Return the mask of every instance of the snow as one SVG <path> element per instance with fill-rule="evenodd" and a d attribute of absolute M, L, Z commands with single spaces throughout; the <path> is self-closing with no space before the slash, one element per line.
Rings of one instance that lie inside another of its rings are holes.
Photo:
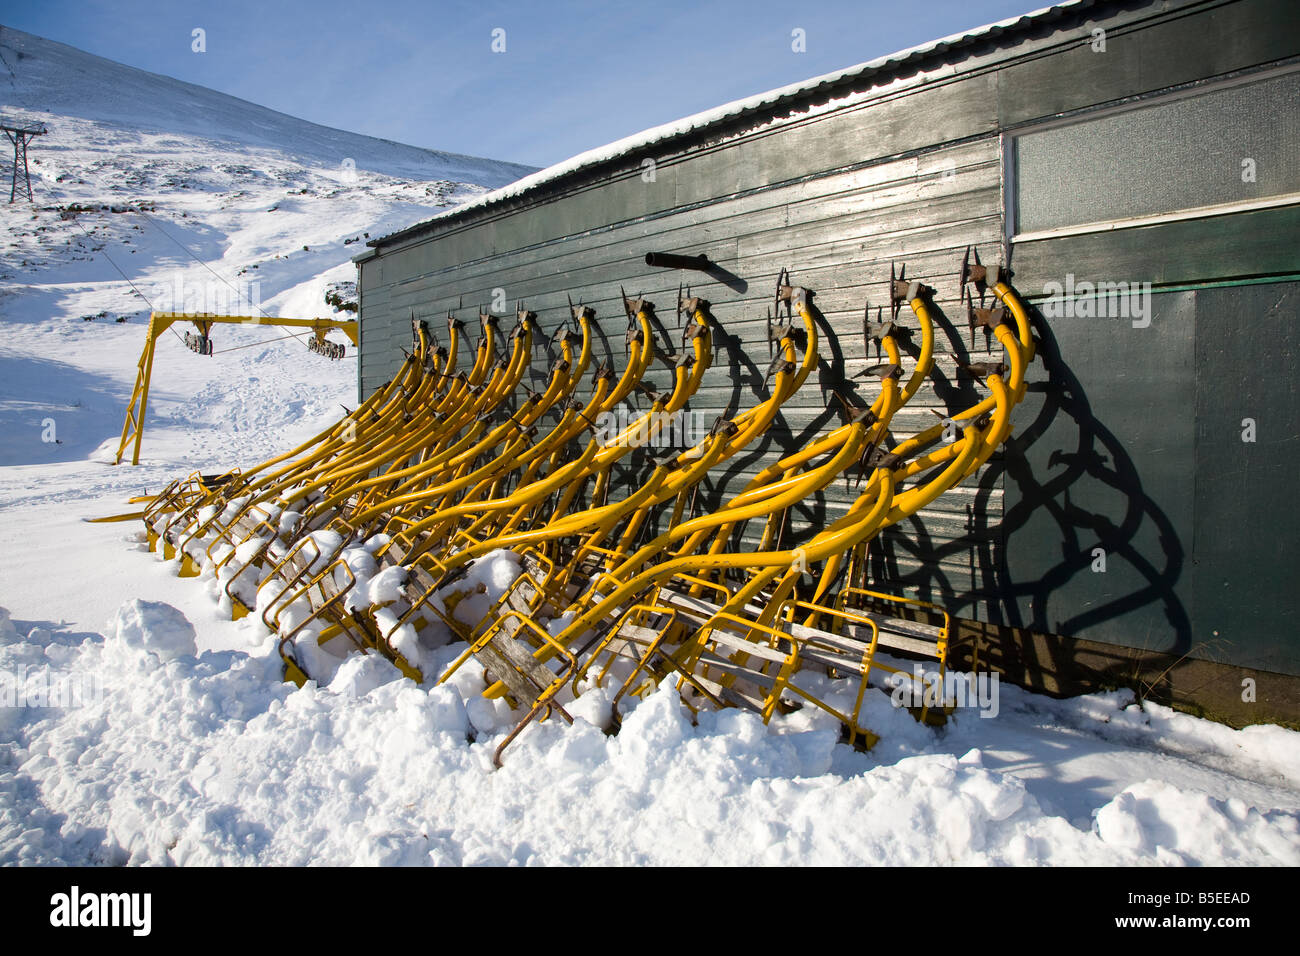
<path fill-rule="evenodd" d="M 521 715 L 482 695 L 483 667 L 472 658 L 445 684 L 413 683 L 382 658 L 318 646 L 309 628 L 297 643 L 316 679 L 299 688 L 283 682 L 277 641 L 255 613 L 232 623 L 209 578 L 178 579 L 175 564 L 147 555 L 139 522 L 83 524 L 81 517 L 133 510 L 124 499 L 190 473 L 258 462 L 322 429 L 356 401 L 352 359 L 332 363 L 291 339 L 202 358 L 163 338 L 140 468 L 107 466 L 134 377 L 146 309 L 72 223 L 42 206 L 70 202 L 144 203 L 214 271 L 234 282 L 240 269 L 261 263 L 264 307 L 296 316 L 320 313 L 326 284 L 353 277 L 342 239 L 430 212 L 425 183 L 363 170 L 347 185 L 271 146 L 69 115 L 57 119 L 58 135 L 33 147 L 39 205 L 1 207 L 0 396 L 0 863 L 53 864 L 960 864 L 1300 864 L 1300 734 L 1271 725 L 1235 730 L 1117 692 L 1057 701 L 1001 683 L 996 717 L 960 709 L 942 729 L 919 724 L 881 688 L 867 693 L 863 718 L 882 738 L 867 754 L 840 743 L 836 721 L 810 707 L 764 723 L 746 711 L 703 713 L 694 725 L 670 682 L 644 698 L 620 701 L 621 732 L 609 737 L 610 690 L 562 699 L 574 725 L 557 716 L 528 727 L 494 770 L 491 755 Z M 139 286 L 213 278 L 137 215 L 104 213 L 81 218 Z M 373 554 L 386 540 L 380 535 L 340 553 L 390 628 L 402 615 L 401 570 L 378 570 Z M 471 565 L 458 616 L 488 605 L 520 571 L 517 556 L 499 551 Z M 392 636 L 429 676 L 440 674 L 465 648 L 437 627 L 416 638 L 400 629 Z M 218 350 L 271 337 L 255 326 L 218 329 Z M 53 418 L 60 443 L 41 441 L 44 418 Z M 81 320 L 104 309 L 131 321 Z M 323 554 L 341 543 L 317 531 Z M 112 172 L 104 182 L 89 175 L 102 162 Z"/>
<path fill-rule="evenodd" d="M 197 654 L 194 628 L 181 612 L 167 604 L 134 599 L 123 604 L 107 625 L 106 640 L 109 647 L 116 647 L 129 651 L 143 651 L 151 654 L 164 663 L 184 655 L 193 656 Z M 35 631 L 27 637 L 29 642 L 36 643 Z M 49 632 L 45 632 L 45 641 L 49 640 Z"/>
<path fill-rule="evenodd" d="M 990 722 L 960 719 L 947 735 L 913 725 L 915 743 L 884 755 L 860 754 L 838 743 L 836 728 L 778 719 L 771 728 L 746 711 L 706 712 L 695 727 L 669 684 L 634 707 L 615 738 L 600 730 L 599 693 L 585 695 L 571 728 L 552 720 L 524 733 L 499 772 L 489 759 L 501 733 L 483 730 L 485 702 L 461 686 L 418 687 L 377 656 L 352 656 L 326 688 L 282 685 L 271 654 L 209 651 L 164 663 L 132 644 L 120 656 L 93 637 L 70 647 L 51 668 L 103 675 L 105 696 L 95 705 L 60 712 L 31 710 L 0 777 L 0 859 L 10 862 L 191 863 L 472 863 L 965 864 L 1300 863 L 1300 816 L 1294 791 L 1243 782 L 1190 765 L 1149 778 L 1151 748 L 1135 755 L 1090 815 L 1072 822 L 1053 805 L 1059 783 L 1005 770 L 1007 758 L 1043 756 L 1069 735 L 1060 728 L 1032 734 L 1022 712 L 1004 732 L 1019 739 L 972 748 L 967 737 Z M 5 644 L 3 657 L 47 655 L 40 646 Z M 1104 737 L 1088 732 L 1093 757 L 1106 753 Z M 1202 785 L 1213 777 L 1228 793 L 1212 793 Z M 437 653 L 444 665 L 455 647 Z"/>

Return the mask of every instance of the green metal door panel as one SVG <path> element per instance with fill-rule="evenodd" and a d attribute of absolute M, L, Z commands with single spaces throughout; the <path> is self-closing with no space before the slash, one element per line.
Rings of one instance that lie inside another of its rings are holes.
<path fill-rule="evenodd" d="M 1300 512 L 1296 504 L 1297 472 L 1300 461 L 1300 391 L 1295 374 L 1300 353 L 1300 282 L 1203 289 L 1196 293 L 1196 515 L 1193 554 L 1195 656 L 1226 660 L 1244 666 L 1294 674 L 1300 673 L 1300 644 L 1295 625 L 1300 603 Z"/>
<path fill-rule="evenodd" d="M 1196 399 L 1193 378 L 1195 311 L 1191 292 L 1152 295 L 1150 326 L 1136 329 L 1131 319 L 1099 317 L 1078 315 L 1047 318 L 1039 330 L 1043 340 L 1039 361 L 1031 366 L 1030 391 L 1016 415 L 1017 428 L 1005 455 L 1003 541 L 1000 560 L 1003 622 L 1047 632 L 1151 650 L 1185 651 L 1190 637 L 1190 548 L 1195 487 L 1193 445 Z"/>

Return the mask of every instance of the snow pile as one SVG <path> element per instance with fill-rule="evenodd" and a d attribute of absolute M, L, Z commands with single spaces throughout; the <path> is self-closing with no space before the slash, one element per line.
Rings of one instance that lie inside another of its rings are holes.
<path fill-rule="evenodd" d="M 1159 780 L 1149 780 L 1129 787 L 1096 812 L 1096 832 L 1105 843 L 1139 857 L 1154 854 L 1157 864 L 1192 865 L 1210 858 L 1223 863 L 1253 863 L 1262 858 L 1292 867 L 1300 863 L 1300 815 L 1279 811 L 1261 812 L 1238 799 L 1216 800 L 1203 793 L 1186 793 Z"/>
<path fill-rule="evenodd" d="M 134 599 L 122 605 L 108 625 L 107 639 L 110 646 L 117 645 L 133 651 L 144 651 L 164 662 L 173 660 L 183 655 L 196 656 L 195 630 L 183 613 L 167 604 Z"/>
<path fill-rule="evenodd" d="M 255 864 L 718 864 L 727 865 L 1267 863 L 1300 863 L 1300 809 L 1260 810 L 1237 798 L 1220 800 L 1169 782 L 1137 781 L 1098 806 L 1094 823 L 1080 828 L 1041 802 L 1023 778 L 998 770 L 978 747 L 944 753 L 941 734 L 917 725 L 919 746 L 886 760 L 839 745 L 837 729 L 802 712 L 766 725 L 754 714 L 735 710 L 702 714 L 695 726 L 670 682 L 628 708 L 617 737 L 600 730 L 603 690 L 574 704 L 572 727 L 556 718 L 525 731 L 496 772 L 490 759 L 506 728 L 485 731 L 474 718 L 482 672 L 472 660 L 454 682 L 438 687 L 417 686 L 376 655 L 349 657 L 328 687 L 283 685 L 270 641 L 250 654 L 228 651 L 177 657 L 165 665 L 144 647 L 128 644 L 120 655 L 93 637 L 63 648 L 47 665 L 68 676 L 92 670 L 104 676 L 103 699 L 58 713 L 29 708 L 19 733 L 6 732 L 0 760 L 0 862 Z M 0 660 L 43 657 L 47 650 L 24 643 L 0 647 Z M 433 654 L 443 666 L 457 650 L 449 646 Z M 132 621 L 140 612 L 128 601 L 121 616 Z"/>
<path fill-rule="evenodd" d="M 344 696 L 357 698 L 364 697 L 377 688 L 401 678 L 401 674 L 393 664 L 384 657 L 374 654 L 352 654 L 337 669 L 327 688 L 332 692 Z"/>

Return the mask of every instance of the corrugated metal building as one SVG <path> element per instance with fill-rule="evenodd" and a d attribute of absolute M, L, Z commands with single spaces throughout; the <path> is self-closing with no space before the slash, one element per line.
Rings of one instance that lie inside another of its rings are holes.
<path fill-rule="evenodd" d="M 948 324 L 932 387 L 894 420 L 896 438 L 933 423 L 929 409 L 961 408 L 976 399 L 975 385 L 955 362 L 977 359 L 958 297 L 958 270 L 967 245 L 1013 269 L 1013 285 L 1038 303 L 1040 352 L 1012 440 L 981 474 L 872 546 L 878 586 L 919 595 L 953 610 L 1008 677 L 1057 692 L 1107 684 L 1151 685 L 1159 698 L 1200 705 L 1231 720 L 1300 719 L 1300 640 L 1294 634 L 1300 519 L 1291 503 L 1300 451 L 1296 381 L 1300 298 L 1300 6 L 1291 0 L 1079 0 L 755 98 L 589 153 L 459 209 L 373 242 L 360 257 L 360 392 L 366 396 L 394 373 L 416 316 L 439 326 L 449 310 L 526 302 L 550 329 L 565 313 L 567 295 L 595 306 L 616 365 L 622 357 L 621 285 L 658 303 L 668 328 L 681 280 L 713 303 L 719 352 L 691 408 L 707 420 L 757 401 L 768 356 L 765 317 L 779 269 L 813 291 L 828 324 L 819 382 L 808 381 L 767 441 L 717 475 L 709 488 L 716 503 L 765 464 L 834 424 L 826 390 L 875 361 L 860 333 L 864 304 L 885 305 L 891 261 L 931 287 Z M 716 266 L 707 274 L 646 266 L 647 251 L 706 255 Z M 805 525 L 823 525 L 852 499 L 842 483 L 796 516 Z"/>

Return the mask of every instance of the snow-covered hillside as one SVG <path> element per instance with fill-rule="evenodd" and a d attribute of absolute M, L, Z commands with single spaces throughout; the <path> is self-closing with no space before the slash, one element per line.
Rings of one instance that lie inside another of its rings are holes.
<path fill-rule="evenodd" d="M 284 161 L 305 165 L 339 168 L 347 158 L 355 162 L 357 168 L 399 178 L 466 182 L 495 189 L 536 170 L 519 164 L 424 149 L 311 123 L 216 91 L 117 63 L 60 43 L 0 25 L 0 103 L 33 114 L 94 120 L 97 124 L 117 126 L 131 133 L 185 134 L 208 141 L 274 149 Z"/>
<path fill-rule="evenodd" d="M 214 356 L 197 357 L 169 334 L 160 343 L 141 467 L 110 467 L 150 306 L 244 311 L 234 297 L 255 293 L 268 314 L 326 315 L 325 289 L 353 278 L 354 240 L 400 228 L 515 175 L 501 164 L 420 151 L 319 127 L 3 29 L 0 103 L 51 126 L 31 150 L 35 204 L 0 205 L 0 608 L 0 792 L 0 863 L 951 863 L 1300 863 L 1300 734 L 1271 726 L 1237 731 L 1136 701 L 1126 692 L 1056 702 L 1002 684 L 996 717 L 963 710 L 943 729 L 920 725 L 876 690 L 865 703 L 866 720 L 884 739 L 867 755 L 838 743 L 838 727 L 809 709 L 764 724 L 749 713 L 706 714 L 695 727 L 669 686 L 634 707 L 615 738 L 600 732 L 605 697 L 591 692 L 572 705 L 573 728 L 553 721 L 528 729 L 495 772 L 490 759 L 512 716 L 478 696 L 482 669 L 471 662 L 445 687 L 416 686 L 378 657 L 350 658 L 325 687 L 284 685 L 274 641 L 254 614 L 234 624 L 220 614 L 203 581 L 183 579 L 143 547 L 138 523 L 84 524 L 81 517 L 127 510 L 124 499 L 194 470 L 215 471 L 263 459 L 320 430 L 355 400 L 354 358 L 332 363 L 273 327 L 217 327 Z M 432 674 L 460 648 L 446 647 L 426 670 Z"/>
<path fill-rule="evenodd" d="M 0 404 L 0 429 L 14 438 L 0 447 L 0 465 L 86 458 L 119 424 L 123 409 L 149 308 L 305 317 L 336 314 L 323 300 L 327 289 L 356 279 L 350 260 L 368 238 L 404 226 L 529 171 L 528 167 L 423 150 L 310 124 L 222 94 L 125 66 L 7 28 L 0 28 L 0 113 L 46 124 L 50 132 L 34 141 L 29 153 L 35 204 L 0 205 L 0 317 L 5 322 L 0 361 L 7 394 Z M 212 373 L 222 381 L 246 381 L 250 360 L 305 362 L 312 382 L 325 382 L 331 398 L 353 395 L 354 360 L 332 367 L 280 331 L 223 327 L 215 334 L 218 351 L 280 337 L 270 352 L 246 351 L 206 361 L 186 352 L 177 334 L 167 336 L 158 357 L 158 417 L 169 419 L 168 390 L 179 375 Z M 33 426 L 54 418 L 57 442 L 27 441 Z M 228 413 L 210 404 L 184 413 L 190 422 Z M 32 347 L 47 357 L 40 362 L 17 358 Z M 310 402 L 315 388 L 303 388 L 295 402 Z M 241 404 L 253 400 L 251 392 L 240 388 Z"/>

